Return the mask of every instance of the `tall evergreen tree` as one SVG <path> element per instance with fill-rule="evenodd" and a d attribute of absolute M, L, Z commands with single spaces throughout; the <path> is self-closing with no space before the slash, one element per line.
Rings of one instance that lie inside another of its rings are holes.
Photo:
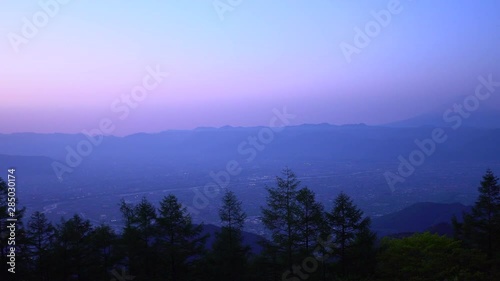
<path fill-rule="evenodd" d="M 122 199 L 120 206 L 120 210 L 125 221 L 122 237 L 122 243 L 124 246 L 127 265 L 131 275 L 136 276 L 140 280 L 151 280 L 157 273 L 156 263 L 150 261 L 158 259 L 158 250 L 154 245 L 154 237 L 157 231 L 156 226 L 157 215 L 155 206 L 144 197 L 137 205 L 128 204 Z"/>
<path fill-rule="evenodd" d="M 306 256 L 311 254 L 317 244 L 317 241 L 320 236 L 325 236 L 327 229 L 324 214 L 324 208 L 322 204 L 316 201 L 314 192 L 306 187 L 298 191 L 297 198 L 299 206 L 299 211 L 300 233 L 301 241 L 299 242 L 303 251 Z"/>
<path fill-rule="evenodd" d="M 193 275 L 193 269 L 199 261 L 204 252 L 204 248 L 207 237 L 201 235 L 202 229 L 201 225 L 196 226 L 192 223 L 192 219 L 186 208 L 181 205 L 177 198 L 173 194 L 165 197 L 160 203 L 158 222 L 158 230 L 157 245 L 161 252 L 160 258 L 163 264 L 164 271 L 161 274 L 168 280 L 176 281 L 181 280 L 190 280 Z"/>
<path fill-rule="evenodd" d="M 352 257 L 352 250 L 356 243 L 362 236 L 370 232 L 369 228 L 370 224 L 370 218 L 363 218 L 363 212 L 354 205 L 352 199 L 344 193 L 340 193 L 335 199 L 333 208 L 331 212 L 327 214 L 327 219 L 332 236 L 334 245 L 338 248 L 336 254 L 340 262 L 340 269 L 341 275 L 349 275 L 348 264 L 357 257 Z"/>
<path fill-rule="evenodd" d="M 299 262 L 297 253 L 298 254 L 300 250 L 301 238 L 300 234 L 301 230 L 301 226 L 300 217 L 301 219 L 300 206 L 297 197 L 299 191 L 298 189 L 300 182 L 292 170 L 285 168 L 282 172 L 282 177 L 276 177 L 276 187 L 266 187 L 268 194 L 266 207 L 262 208 L 262 219 L 263 223 L 270 231 L 273 244 L 271 249 L 275 249 L 281 257 L 281 262 L 287 269 L 291 270 L 294 263 Z"/>
<path fill-rule="evenodd" d="M 62 219 L 60 224 L 56 227 L 55 263 L 52 263 L 55 265 L 54 269 L 57 276 L 54 280 L 67 280 L 72 278 L 78 280 L 87 280 L 91 277 L 89 268 L 93 267 L 92 250 L 90 240 L 93 230 L 93 228 L 89 220 L 84 219 L 78 215 L 74 215 L 71 219 L 67 220 Z"/>
<path fill-rule="evenodd" d="M 95 228 L 90 238 L 90 240 L 92 251 L 92 257 L 94 261 L 95 268 L 93 268 L 93 273 L 96 279 L 102 280 L 109 279 L 109 272 L 111 271 L 118 261 L 118 257 L 116 251 L 115 246 L 118 240 L 118 236 L 117 235 L 110 226 L 103 224 L 96 227 Z"/>
<path fill-rule="evenodd" d="M 465 245 L 469 247 L 478 249 L 482 251 L 486 254 L 489 261 L 493 264 L 498 264 L 500 261 L 500 189 L 499 180 L 491 170 L 487 170 L 478 188 L 479 194 L 478 198 L 470 214 L 463 214 L 463 223 L 459 223 L 455 217 L 452 222 L 455 228 L 455 233 L 456 237 L 464 241 Z M 500 272 L 496 267 L 498 266 L 492 266 L 491 274 L 496 274 L 500 276 Z"/>
<path fill-rule="evenodd" d="M 489 258 L 491 258 L 500 252 L 500 186 L 498 183 L 498 179 L 491 170 L 488 170 L 484 176 L 479 189 L 479 197 L 474 206 L 471 213 L 472 225 L 472 238 L 480 249 L 484 250 Z"/>
<path fill-rule="evenodd" d="M 44 214 L 38 211 L 32 214 L 29 221 L 28 221 L 26 234 L 27 238 L 29 253 L 32 258 L 34 268 L 33 269 L 37 280 L 50 280 L 49 271 L 50 273 L 50 254 L 54 247 L 55 229 L 53 225 L 49 222 Z"/>
<path fill-rule="evenodd" d="M 232 191 L 226 191 L 222 200 L 222 206 L 219 210 L 219 214 L 221 222 L 221 231 L 216 234 L 211 255 L 211 263 L 214 270 L 214 279 L 223 281 L 242 280 L 246 274 L 248 257 L 250 248 L 243 245 L 243 240 L 242 231 L 246 217 L 246 213 L 241 209 L 241 203 Z"/>

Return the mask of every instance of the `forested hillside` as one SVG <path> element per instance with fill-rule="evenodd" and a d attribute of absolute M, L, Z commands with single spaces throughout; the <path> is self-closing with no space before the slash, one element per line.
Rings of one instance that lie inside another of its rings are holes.
<path fill-rule="evenodd" d="M 55 224 L 49 222 L 44 213 L 36 212 L 28 218 L 22 218 L 23 211 L 17 210 L 18 227 L 15 245 L 11 245 L 9 231 L 2 232 L 0 238 L 1 280 L 7 280 L 11 247 L 15 247 L 16 276 L 23 280 L 148 280 L 358 280 L 500 280 L 500 186 L 493 172 L 488 170 L 482 179 L 476 204 L 460 219 L 453 217 L 450 221 L 454 227 L 454 237 L 441 236 L 427 232 L 414 234 L 404 238 L 377 237 L 371 228 L 371 222 L 346 194 L 340 193 L 329 207 L 318 202 L 314 193 L 298 181 L 293 171 L 286 167 L 273 185 L 267 187 L 267 200 L 261 211 L 261 220 L 267 230 L 267 235 L 259 240 L 259 251 L 254 251 L 242 231 L 247 217 L 240 201 L 230 189 L 225 190 L 219 211 L 220 227 L 210 238 L 203 225 L 194 224 L 188 211 L 173 194 L 160 199 L 159 206 L 145 198 L 135 205 L 124 200 L 116 203 L 123 217 L 123 228 L 117 232 L 107 225 L 96 225 L 76 214 Z M 8 185 L 0 180 L 0 225 L 2 230 L 8 229 Z"/>

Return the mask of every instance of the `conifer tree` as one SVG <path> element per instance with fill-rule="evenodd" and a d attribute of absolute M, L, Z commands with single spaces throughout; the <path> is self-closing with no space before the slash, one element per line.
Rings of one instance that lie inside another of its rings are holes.
<path fill-rule="evenodd" d="M 160 203 L 158 222 L 158 227 L 157 246 L 161 253 L 160 257 L 164 270 L 161 274 L 169 280 L 177 281 L 180 280 L 190 280 L 193 276 L 193 270 L 198 264 L 204 252 L 204 248 L 207 236 L 201 235 L 202 229 L 202 225 L 193 225 L 191 217 L 186 208 L 181 205 L 177 198 L 173 195 L 167 195 Z"/>
<path fill-rule="evenodd" d="M 53 263 L 55 272 L 53 273 L 58 277 L 54 280 L 66 280 L 70 278 L 75 278 L 78 280 L 88 280 L 90 277 L 90 269 L 92 266 L 92 250 L 90 240 L 93 230 L 93 228 L 89 220 L 85 220 L 80 216 L 75 214 L 72 218 L 68 220 L 62 219 L 60 224 L 56 227 L 55 246 L 55 260 Z"/>
<path fill-rule="evenodd" d="M 158 256 L 157 254 L 158 250 L 154 246 L 154 237 L 156 234 L 156 222 L 157 218 L 156 209 L 153 204 L 149 202 L 146 198 L 143 198 L 137 205 L 128 204 L 122 199 L 120 209 L 125 222 L 122 238 L 127 264 L 130 274 L 138 277 L 138 279 L 152 279 L 157 273 L 156 263 L 150 261 L 157 260 Z"/>
<path fill-rule="evenodd" d="M 262 208 L 262 220 L 267 229 L 270 230 L 273 246 L 267 247 L 275 249 L 281 257 L 281 262 L 287 269 L 291 270 L 294 263 L 298 262 L 297 255 L 300 250 L 301 238 L 300 206 L 297 198 L 300 182 L 292 170 L 285 168 L 282 172 L 282 177 L 276 177 L 276 187 L 266 187 L 268 194 L 266 207 Z"/>
<path fill-rule="evenodd" d="M 452 222 L 455 229 L 455 236 L 463 241 L 465 245 L 471 248 L 478 249 L 485 253 L 492 266 L 490 272 L 498 277 L 500 272 L 496 265 L 500 262 L 500 189 L 499 180 L 491 170 L 487 170 L 478 188 L 479 194 L 478 198 L 473 207 L 471 213 L 467 214 L 463 214 L 463 223 L 458 222 L 457 218 L 453 218 Z"/>
<path fill-rule="evenodd" d="M 306 187 L 298 191 L 297 200 L 299 205 L 300 231 L 301 240 L 300 243 L 302 250 L 303 248 L 304 255 L 311 255 L 317 243 L 318 238 L 325 235 L 326 227 L 324 213 L 324 208 L 322 204 L 316 201 L 314 192 Z"/>
<path fill-rule="evenodd" d="M 331 234 L 333 238 L 333 244 L 337 247 L 336 254 L 340 262 L 340 271 L 342 275 L 348 275 L 348 264 L 357 257 L 352 257 L 352 250 L 356 244 L 356 241 L 360 239 L 363 236 L 373 237 L 373 235 L 369 235 L 370 218 L 363 218 L 363 212 L 355 206 L 352 199 L 343 192 L 336 197 L 332 211 L 326 214 Z"/>
<path fill-rule="evenodd" d="M 219 211 L 219 215 L 221 222 L 221 231 L 215 235 L 215 239 L 211 255 L 211 263 L 214 269 L 214 279 L 223 281 L 242 280 L 246 274 L 247 260 L 249 255 L 250 247 L 243 245 L 243 239 L 242 232 L 247 214 L 242 210 L 241 203 L 232 191 L 226 191 L 222 200 L 222 205 Z"/>
<path fill-rule="evenodd" d="M 28 221 L 26 234 L 27 246 L 33 262 L 33 270 L 37 280 L 50 280 L 49 272 L 50 266 L 50 255 L 54 245 L 55 233 L 55 227 L 49 222 L 44 214 L 38 211 L 32 214 L 29 221 Z"/>
<path fill-rule="evenodd" d="M 96 227 L 95 228 L 90 238 L 90 240 L 92 251 L 92 258 L 95 262 L 94 263 L 95 267 L 93 273 L 97 280 L 98 279 L 104 280 L 109 278 L 109 273 L 117 263 L 118 259 L 116 251 L 116 245 L 118 240 L 118 236 L 110 226 L 103 224 Z"/>

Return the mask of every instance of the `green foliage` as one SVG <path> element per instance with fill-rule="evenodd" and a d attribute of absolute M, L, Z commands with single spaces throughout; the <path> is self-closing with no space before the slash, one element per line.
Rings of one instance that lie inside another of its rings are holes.
<path fill-rule="evenodd" d="M 383 280 L 420 281 L 451 280 L 471 280 L 463 277 L 475 276 L 473 280 L 483 280 L 484 277 L 468 270 L 468 265 L 463 261 L 474 259 L 481 260 L 481 256 L 463 250 L 459 241 L 443 236 L 427 233 L 422 233 L 407 238 L 399 239 L 383 238 L 381 246 L 381 251 L 379 258 L 378 274 Z"/>

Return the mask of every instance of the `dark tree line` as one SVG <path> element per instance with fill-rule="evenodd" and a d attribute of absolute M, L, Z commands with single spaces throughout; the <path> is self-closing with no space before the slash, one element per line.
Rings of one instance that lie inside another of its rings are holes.
<path fill-rule="evenodd" d="M 284 169 L 281 177 L 276 177 L 276 187 L 267 187 L 268 194 L 266 206 L 262 208 L 262 221 L 271 234 L 271 239 L 264 244 L 264 251 L 267 258 L 268 272 L 261 270 L 267 276 L 261 276 L 261 280 L 268 278 L 275 280 L 330 280 L 337 277 L 367 278 L 374 270 L 375 261 L 374 248 L 376 237 L 370 230 L 370 219 L 363 216 L 362 211 L 358 209 L 347 195 L 342 193 L 337 196 L 330 211 L 326 212 L 322 204 L 317 202 L 314 194 L 309 188 L 301 186 L 294 173 L 289 169 Z M 366 270 L 361 270 L 356 266 L 360 260 L 364 261 L 362 267 Z"/>
<path fill-rule="evenodd" d="M 130 204 L 122 200 L 119 205 L 124 223 L 123 228 L 118 234 L 108 225 L 94 225 L 77 215 L 53 225 L 42 213 L 36 212 L 22 224 L 23 211 L 18 212 L 18 225 L 16 250 L 16 280 L 62 281 L 67 280 L 173 280 L 222 280 L 412 280 L 500 280 L 500 187 L 497 179 L 490 170 L 484 176 L 479 189 L 479 197 L 470 214 L 464 214 L 464 220 L 453 219 L 456 237 L 452 238 L 429 233 L 417 234 L 402 239 L 386 238 L 379 240 L 370 229 L 370 221 L 346 194 L 340 193 L 327 208 L 316 200 L 314 192 L 301 185 L 293 171 L 287 168 L 276 179 L 276 185 L 266 187 L 268 194 L 266 203 L 262 208 L 262 222 L 269 234 L 268 239 L 261 241 L 263 252 L 255 254 L 243 240 L 243 230 L 246 218 L 241 202 L 232 191 L 226 190 L 219 211 L 221 226 L 211 246 L 207 246 L 208 236 L 203 234 L 203 225 L 194 224 L 190 215 L 174 195 L 168 195 L 161 200 L 158 207 L 144 198 L 138 204 Z M 8 237 L 0 231 L 1 267 L 0 280 L 11 280 L 12 276 L 7 270 Z M 0 179 L 0 225 L 3 232 L 7 223 L 7 185 Z"/>

